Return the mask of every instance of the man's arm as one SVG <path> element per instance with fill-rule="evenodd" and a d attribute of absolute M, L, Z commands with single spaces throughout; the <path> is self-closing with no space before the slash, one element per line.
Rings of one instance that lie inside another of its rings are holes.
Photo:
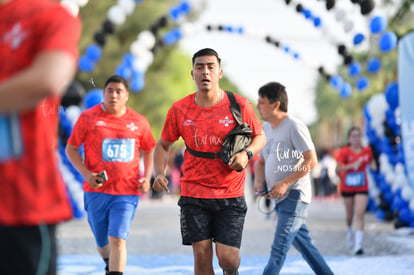
<path fill-rule="evenodd" d="M 154 159 L 154 150 L 149 150 L 151 151 L 144 151 L 143 153 L 144 169 L 144 173 L 143 177 L 139 179 L 139 180 L 141 191 L 145 192 L 145 193 L 149 191 L 150 187 L 150 181 L 152 176 Z"/>
<path fill-rule="evenodd" d="M 315 150 L 309 150 L 303 153 L 303 161 L 297 164 L 293 172 L 288 176 L 271 187 L 269 194 L 271 198 L 277 198 L 281 197 L 285 194 L 287 189 L 290 185 L 306 175 L 316 166 L 318 162 L 317 157 Z"/>
<path fill-rule="evenodd" d="M 263 158 L 261 156 L 257 161 L 255 165 L 254 176 L 254 190 L 255 194 L 257 192 L 263 191 L 265 182 L 265 162 Z"/>
<path fill-rule="evenodd" d="M 61 95 L 66 89 L 68 85 L 72 80 L 75 74 L 77 67 L 77 63 L 74 56 L 66 52 L 55 50 L 41 53 L 36 57 L 31 66 L 17 73 L 6 80 L 0 83 L 0 96 L 2 99 L 0 102 L 0 113 L 28 110 L 34 108 L 43 98 L 53 95 Z"/>
<path fill-rule="evenodd" d="M 168 192 L 169 192 L 168 186 L 168 181 L 166 177 L 165 176 L 165 172 L 168 161 L 168 154 L 170 147 L 173 143 L 163 140 L 165 139 L 160 138 L 155 147 L 154 152 L 154 169 L 156 177 L 154 181 L 153 188 L 155 190 L 159 192 L 163 191 L 164 190 Z"/>
<path fill-rule="evenodd" d="M 247 152 L 243 151 L 241 151 L 230 158 L 229 163 L 230 168 L 237 171 L 241 170 L 247 167 L 248 161 L 249 161 L 248 157 Z M 251 144 L 247 147 L 245 148 L 252 152 L 253 156 L 257 154 L 262 150 L 266 143 L 266 138 L 264 132 L 262 132 L 262 133 L 252 138 Z"/>
<path fill-rule="evenodd" d="M 102 179 L 96 175 L 98 174 L 88 170 L 84 164 L 82 159 L 78 151 L 78 147 L 73 145 L 67 144 L 65 150 L 65 152 L 68 158 L 73 165 L 79 172 L 90 185 L 93 189 L 98 188 L 102 186 L 102 183 L 99 183 Z"/>

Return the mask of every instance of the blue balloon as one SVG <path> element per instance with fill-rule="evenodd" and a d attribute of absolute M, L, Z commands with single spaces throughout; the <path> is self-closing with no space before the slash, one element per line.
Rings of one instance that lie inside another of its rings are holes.
<path fill-rule="evenodd" d="M 387 86 L 385 89 L 385 97 L 388 104 L 391 109 L 394 110 L 399 106 L 399 95 L 398 82 L 396 82 L 394 81 L 387 85 Z"/>
<path fill-rule="evenodd" d="M 358 33 L 354 36 L 353 41 L 353 43 L 355 46 L 360 44 L 364 41 L 365 37 L 363 34 L 359 33 Z"/>
<path fill-rule="evenodd" d="M 89 91 L 88 91 L 83 99 L 83 104 L 86 110 L 94 106 L 103 102 L 103 90 L 101 89 L 93 89 Z"/>
<path fill-rule="evenodd" d="M 363 107 L 363 112 L 365 119 L 369 122 L 370 122 L 372 118 L 370 112 L 369 114 L 368 104 L 365 104 Z"/>
<path fill-rule="evenodd" d="M 349 74 L 351 77 L 358 76 L 356 75 L 360 74 L 361 70 L 361 65 L 357 62 L 352 62 L 349 66 Z"/>
<path fill-rule="evenodd" d="M 189 3 L 187 2 L 189 1 L 182 1 L 179 6 L 179 10 L 180 9 L 182 13 L 186 14 L 190 12 L 191 11 L 191 7 Z"/>
<path fill-rule="evenodd" d="M 294 53 L 293 54 L 294 59 L 299 59 L 300 58 L 300 54 L 296 52 Z"/>
<path fill-rule="evenodd" d="M 144 79 L 143 77 L 136 77 L 131 79 L 131 90 L 135 93 L 139 92 L 143 89 L 145 84 Z"/>
<path fill-rule="evenodd" d="M 397 44 L 397 39 L 398 41 L 396 34 L 393 32 L 389 31 L 382 34 L 379 40 L 379 47 L 382 52 L 388 52 L 395 48 L 395 47 Z"/>
<path fill-rule="evenodd" d="M 401 221 L 408 223 L 411 221 L 412 217 L 412 215 L 410 209 L 407 207 L 403 207 L 405 208 L 400 209 L 399 213 L 399 217 Z"/>
<path fill-rule="evenodd" d="M 134 62 L 135 60 L 135 56 L 131 53 L 126 53 L 123 58 L 123 63 L 128 67 L 133 67 Z"/>
<path fill-rule="evenodd" d="M 129 79 L 131 75 L 131 68 L 127 67 L 126 65 L 122 64 L 123 65 L 119 65 L 116 67 L 115 74 L 116 74 L 124 78 L 125 79 Z"/>
<path fill-rule="evenodd" d="M 377 34 L 381 32 L 386 29 L 387 23 L 387 19 L 381 16 L 376 16 L 372 18 L 370 22 L 370 30 L 372 34 Z"/>
<path fill-rule="evenodd" d="M 94 62 L 98 61 L 101 57 L 101 53 L 102 53 L 101 49 L 98 45 L 94 44 L 90 44 L 86 49 L 85 54 L 90 60 Z"/>
<path fill-rule="evenodd" d="M 371 58 L 367 63 L 367 71 L 370 73 L 374 74 L 378 72 L 381 68 L 381 61 L 377 58 L 373 57 L 375 58 Z"/>
<path fill-rule="evenodd" d="M 330 84 L 334 89 L 339 90 L 342 88 L 344 82 L 343 81 L 342 77 L 338 75 L 331 77 L 330 80 Z"/>
<path fill-rule="evenodd" d="M 302 12 L 305 18 L 307 19 L 311 17 L 312 15 L 311 10 L 307 9 L 302 9 Z"/>
<path fill-rule="evenodd" d="M 343 98 L 348 98 L 352 93 L 352 88 L 350 84 L 348 83 L 344 83 L 344 85 L 343 85 L 341 90 L 340 91 L 340 96 Z"/>
<path fill-rule="evenodd" d="M 366 77 L 363 76 L 359 78 L 356 83 L 356 86 L 359 91 L 364 91 L 369 85 L 369 79 Z"/>
<path fill-rule="evenodd" d="M 83 56 L 79 58 L 79 67 L 80 71 L 85 72 L 92 72 L 94 69 L 94 63 L 90 58 L 86 56 Z"/>
<path fill-rule="evenodd" d="M 320 17 L 314 17 L 313 20 L 314 27 L 318 28 L 319 27 L 322 25 L 322 21 Z"/>
<path fill-rule="evenodd" d="M 177 21 L 179 19 L 180 13 L 181 12 L 179 8 L 174 7 L 170 9 L 169 14 L 170 18 L 174 21 Z"/>
<path fill-rule="evenodd" d="M 376 214 L 376 218 L 380 221 L 385 221 L 385 215 L 384 211 L 380 210 L 382 209 L 377 209 Z"/>

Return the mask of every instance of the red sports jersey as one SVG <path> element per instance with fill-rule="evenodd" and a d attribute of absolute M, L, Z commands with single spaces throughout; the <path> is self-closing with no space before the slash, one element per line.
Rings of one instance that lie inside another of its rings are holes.
<path fill-rule="evenodd" d="M 349 146 L 344 146 L 340 151 L 337 157 L 338 164 L 346 165 L 352 163 L 358 160 L 362 161 L 361 162 L 358 168 L 345 171 L 341 174 L 341 181 L 340 190 L 343 192 L 368 192 L 368 184 L 366 172 L 366 169 L 373 159 L 371 148 L 369 146 L 363 147 L 361 151 L 357 153 L 351 150 Z"/>
<path fill-rule="evenodd" d="M 167 141 L 174 142 L 181 136 L 188 147 L 194 150 L 206 152 L 219 152 L 221 149 L 221 145 L 225 137 L 237 124 L 230 110 L 230 102 L 226 94 L 219 104 L 209 107 L 200 107 L 195 102 L 195 93 L 190 95 L 174 103 L 167 115 L 162 134 L 162 138 Z M 181 186 L 181 195 L 186 196 L 200 198 L 230 198 L 244 196 L 245 171 L 239 172 L 233 170 L 220 159 L 206 159 L 193 156 L 186 150 L 184 156 L 184 162 L 182 168 L 183 176 L 180 180 Z M 235 94 L 236 100 L 240 105 L 243 116 L 243 120 L 248 123 L 253 131 L 252 137 L 256 136 L 262 133 L 262 127 L 260 122 L 255 113 L 251 104 L 247 99 Z"/>
<path fill-rule="evenodd" d="M 79 147 L 84 144 L 85 159 L 84 163 L 88 170 L 97 173 L 106 170 L 108 177 L 108 181 L 104 183 L 102 187 L 94 189 L 85 181 L 83 185 L 85 192 L 99 192 L 116 195 L 139 195 L 140 193 L 138 189 L 140 150 L 149 151 L 154 148 L 156 142 L 152 134 L 149 123 L 145 117 L 128 107 L 125 114 L 119 118 L 109 114 L 103 110 L 102 105 L 99 104 L 83 112 L 75 124 L 71 135 L 68 141 L 69 144 Z"/>
<path fill-rule="evenodd" d="M 16 159 L 0 163 L 0 173 L 1 177 L 0 192 L 3 196 L 0 200 L 0 225 L 35 225 L 41 223 L 55 223 L 72 218 L 72 212 L 65 187 L 57 166 L 57 136 L 59 97 L 48 97 L 32 110 L 20 113 L 19 116 L 22 134 L 23 156 Z M 50 50 L 59 50 L 67 52 L 77 58 L 78 42 L 80 35 L 80 21 L 72 16 L 57 2 L 41 0 L 14 0 L 0 6 L 0 83 L 29 66 L 38 53 Z"/>

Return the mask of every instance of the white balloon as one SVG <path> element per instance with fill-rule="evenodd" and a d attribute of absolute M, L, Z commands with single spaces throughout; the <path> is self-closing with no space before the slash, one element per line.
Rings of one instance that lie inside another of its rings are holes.
<path fill-rule="evenodd" d="M 137 58 L 139 58 L 144 55 L 148 51 L 145 45 L 139 41 L 136 40 L 131 44 L 130 48 L 130 52 Z"/>
<path fill-rule="evenodd" d="M 134 12 L 135 6 L 135 1 L 133 0 L 118 0 L 118 5 L 123 9 L 126 14 L 126 15 L 130 15 Z"/>
<path fill-rule="evenodd" d="M 391 169 L 389 172 L 388 170 L 386 174 L 385 175 L 385 179 L 388 184 L 391 184 L 393 182 L 395 175 L 393 171 Z"/>
<path fill-rule="evenodd" d="M 368 111 L 371 116 L 371 118 L 376 119 L 377 119 L 382 122 L 385 118 L 385 112 L 388 108 L 388 104 L 383 93 L 379 93 L 374 95 L 373 95 L 370 99 L 367 104 Z"/>
<path fill-rule="evenodd" d="M 337 10 L 335 14 L 335 19 L 338 21 L 342 21 L 340 20 L 344 19 L 345 16 L 345 12 L 342 10 Z"/>
<path fill-rule="evenodd" d="M 187 0 L 188 4 L 189 3 L 191 10 L 196 12 L 200 11 L 205 10 L 207 3 L 207 1 L 205 0 Z"/>
<path fill-rule="evenodd" d="M 134 60 L 133 65 L 134 70 L 136 70 L 141 72 L 145 72 L 149 66 L 149 65 L 145 60 L 141 58 L 136 58 L 138 59 Z"/>
<path fill-rule="evenodd" d="M 413 213 L 414 211 L 414 199 L 411 199 L 409 204 L 409 208 Z"/>
<path fill-rule="evenodd" d="M 379 160 L 380 166 L 390 166 L 389 158 L 388 158 L 387 154 L 383 153 L 381 153 L 379 157 Z"/>
<path fill-rule="evenodd" d="M 90 0 L 74 0 L 77 2 L 78 6 L 83 7 L 87 5 L 89 1 Z"/>
<path fill-rule="evenodd" d="M 344 30 L 346 33 L 350 32 L 353 28 L 354 27 L 354 23 L 352 21 L 348 20 L 346 22 L 345 20 L 344 26 Z"/>
<path fill-rule="evenodd" d="M 401 196 L 404 200 L 409 201 L 414 198 L 414 193 L 413 186 L 412 188 L 409 184 L 405 184 L 407 185 L 403 186 L 401 193 Z"/>
<path fill-rule="evenodd" d="M 182 24 L 180 28 L 181 32 L 183 36 L 183 37 L 190 36 L 195 33 L 196 33 L 196 28 L 198 27 L 194 24 L 189 22 L 185 22 L 187 23 Z"/>
<path fill-rule="evenodd" d="M 408 180 L 406 176 L 402 174 L 396 174 L 395 179 L 394 177 L 393 185 L 397 187 L 398 188 L 402 188 L 408 184 Z"/>
<path fill-rule="evenodd" d="M 156 39 L 153 33 L 149 31 L 142 31 L 138 36 L 138 41 L 144 45 L 148 50 L 152 49 L 155 45 L 156 43 Z"/>
<path fill-rule="evenodd" d="M 75 17 L 77 17 L 79 12 L 79 7 L 77 3 L 72 0 L 62 0 L 60 3 L 65 9 L 69 11 L 69 13 L 73 15 Z"/>
<path fill-rule="evenodd" d="M 67 107 L 65 111 L 65 115 L 72 123 L 73 126 L 79 117 L 82 111 L 81 111 L 80 107 L 79 107 L 75 105 L 70 105 L 72 106 Z"/>
<path fill-rule="evenodd" d="M 395 165 L 395 173 L 398 175 L 402 174 L 403 176 L 405 173 L 404 169 L 404 164 L 403 164 L 399 162 Z"/>
<path fill-rule="evenodd" d="M 379 197 L 381 192 L 380 191 L 378 188 L 370 188 L 369 191 L 370 197 L 374 198 L 378 198 Z"/>
<path fill-rule="evenodd" d="M 108 10 L 108 18 L 113 24 L 118 25 L 122 25 L 126 20 L 126 14 L 123 8 L 117 5 L 113 6 Z"/>

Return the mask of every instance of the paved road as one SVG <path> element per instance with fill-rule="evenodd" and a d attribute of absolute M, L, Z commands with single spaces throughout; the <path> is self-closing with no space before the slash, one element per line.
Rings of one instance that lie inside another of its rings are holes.
<path fill-rule="evenodd" d="M 152 254 L 192 254 L 191 247 L 182 246 L 179 228 L 179 208 L 176 203 L 176 199 L 165 195 L 163 199 L 157 200 L 143 199 L 140 203 L 136 216 L 132 224 L 128 245 L 128 253 L 133 254 L 143 255 Z M 324 255 L 337 256 L 343 256 L 350 255 L 346 248 L 344 240 L 345 236 L 344 211 L 340 198 L 333 200 L 314 200 L 311 204 L 309 211 L 308 225 L 315 244 Z M 364 244 L 366 256 L 403 255 L 414 251 L 410 241 L 405 247 L 403 240 L 400 246 L 395 244 L 401 238 L 395 231 L 392 224 L 378 221 L 373 214 L 366 214 L 366 228 Z M 243 238 L 241 252 L 248 255 L 258 255 L 267 254 L 273 237 L 275 222 L 274 215 L 270 218 L 258 211 L 257 204 L 250 199 Z M 60 254 L 96 254 L 94 241 L 85 217 L 84 219 L 70 221 L 60 226 L 58 232 Z M 403 238 L 411 240 L 413 236 Z M 296 253 L 292 247 L 292 254 Z"/>
<path fill-rule="evenodd" d="M 179 208 L 174 197 L 166 196 L 158 200 L 142 199 L 135 218 L 132 224 L 130 235 L 127 245 L 128 249 L 128 266 L 126 274 L 192 274 L 192 251 L 191 247 L 181 245 L 181 240 L 179 228 Z M 348 261 L 358 257 L 351 256 L 345 245 L 344 210 L 340 199 L 333 200 L 313 200 L 309 210 L 308 226 L 315 244 L 326 258 L 331 265 L 344 270 L 349 265 Z M 58 233 L 61 269 L 59 274 L 65 275 L 84 274 L 101 274 L 103 264 L 97 255 L 94 240 L 85 218 L 80 220 L 74 220 L 60 226 Z M 392 224 L 378 221 L 373 214 L 366 214 L 366 230 L 364 244 L 365 253 L 363 257 L 374 262 L 370 265 L 375 266 L 375 261 L 391 256 L 405 264 L 404 257 L 408 257 L 410 265 L 399 270 L 392 268 L 396 273 L 385 274 L 414 274 L 414 236 L 397 234 Z M 268 217 L 258 211 L 257 205 L 252 199 L 248 199 L 249 208 L 246 220 L 241 250 L 242 258 L 242 265 L 241 274 L 259 274 L 266 261 L 273 235 L 275 223 L 275 217 Z M 292 248 L 283 271 L 294 270 L 290 274 L 313 274 L 307 266 L 296 250 Z M 366 263 L 360 262 L 360 267 L 353 261 L 356 270 L 363 268 Z M 173 266 L 179 264 L 179 271 L 174 272 Z M 307 272 L 295 270 L 301 265 Z M 160 266 L 166 269 L 153 270 L 154 266 Z M 382 260 L 389 261 L 389 257 Z M 371 274 L 369 271 L 363 274 Z"/>

